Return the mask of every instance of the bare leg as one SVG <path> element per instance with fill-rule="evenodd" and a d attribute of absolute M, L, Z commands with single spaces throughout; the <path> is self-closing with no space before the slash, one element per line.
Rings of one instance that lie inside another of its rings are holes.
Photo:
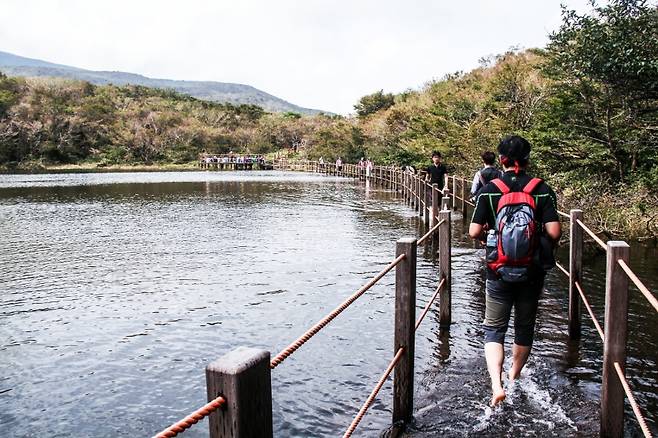
<path fill-rule="evenodd" d="M 485 345 L 485 356 L 488 370 L 491 379 L 492 397 L 490 404 L 492 407 L 504 400 L 506 395 L 502 385 L 501 376 L 504 357 L 504 349 L 502 344 L 495 342 L 487 342 Z"/>
<path fill-rule="evenodd" d="M 521 371 L 525 365 L 529 356 L 531 350 L 531 346 L 524 346 L 518 345 L 514 342 L 512 350 L 512 365 L 509 371 L 509 379 L 513 380 L 517 379 L 520 375 Z"/>

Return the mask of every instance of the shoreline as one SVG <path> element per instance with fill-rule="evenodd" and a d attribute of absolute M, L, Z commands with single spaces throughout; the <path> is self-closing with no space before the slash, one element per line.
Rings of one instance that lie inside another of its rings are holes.
<path fill-rule="evenodd" d="M 0 167 L 0 174 L 6 175 L 17 174 L 46 174 L 69 173 L 109 173 L 132 172 L 167 172 L 190 171 L 200 171 L 205 169 L 198 166 L 197 161 L 192 163 L 174 164 L 154 164 L 150 165 L 140 164 L 127 164 L 100 166 L 96 163 L 75 164 L 63 165 L 42 165 L 26 166 L 8 167 L 6 166 Z"/>

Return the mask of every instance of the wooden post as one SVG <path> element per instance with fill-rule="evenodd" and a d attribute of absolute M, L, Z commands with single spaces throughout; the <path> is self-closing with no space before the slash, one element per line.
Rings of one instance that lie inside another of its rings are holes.
<path fill-rule="evenodd" d="M 244 347 L 239 347 L 206 366 L 207 397 L 209 401 L 221 395 L 226 399 L 226 406 L 210 414 L 209 418 L 210 438 L 230 437 L 241 438 L 273 437 L 270 359 L 270 353 L 264 350 Z"/>
<path fill-rule="evenodd" d="M 466 193 L 466 182 L 464 178 L 460 178 L 461 186 L 461 197 L 462 199 L 461 204 L 462 224 L 464 228 L 467 223 L 467 214 Z"/>
<path fill-rule="evenodd" d="M 407 176 L 407 206 L 411 206 L 411 174 L 408 173 Z"/>
<path fill-rule="evenodd" d="M 409 177 L 408 173 L 403 173 L 403 191 L 405 203 L 408 207 L 409 203 Z"/>
<path fill-rule="evenodd" d="M 449 329 L 451 322 L 451 211 L 448 209 L 444 209 L 439 212 L 439 221 L 446 220 L 439 228 L 439 249 L 438 253 L 439 259 L 439 279 L 446 277 L 446 282 L 439 295 L 440 311 L 439 325 L 441 329 Z"/>
<path fill-rule="evenodd" d="M 432 184 L 431 195 L 431 210 L 430 227 L 434 227 L 438 221 L 437 219 L 438 215 L 439 207 L 438 209 L 439 203 L 439 197 L 438 184 Z M 434 233 L 435 237 L 438 233 Z"/>
<path fill-rule="evenodd" d="M 457 209 L 456 205 L 457 207 L 456 198 L 457 200 L 456 191 L 457 193 L 456 180 L 455 175 L 452 175 L 452 208 L 456 210 Z"/>
<path fill-rule="evenodd" d="M 614 368 L 614 362 L 618 362 L 621 368 L 625 370 L 627 334 L 628 300 L 628 286 L 629 280 L 626 274 L 617 262 L 620 259 L 628 263 L 630 249 L 627 243 L 622 241 L 607 241 L 606 281 L 604 342 L 603 361 L 603 372 L 601 390 L 601 416 L 600 437 L 623 437 L 624 400 L 625 396 L 623 388 Z"/>
<path fill-rule="evenodd" d="M 450 210 L 450 197 L 446 195 L 442 197 L 442 202 L 441 209 L 444 210 Z"/>
<path fill-rule="evenodd" d="M 404 253 L 405 259 L 396 266 L 396 287 L 394 343 L 394 355 L 400 347 L 405 349 L 403 354 L 394 371 L 393 423 L 404 422 L 410 422 L 412 418 L 413 406 L 415 331 L 416 281 L 416 259 L 417 243 L 415 238 L 402 238 L 396 242 L 396 257 Z"/>
<path fill-rule="evenodd" d="M 424 193 L 424 220 L 425 224 L 430 224 L 430 215 L 431 209 L 430 202 L 428 202 L 428 198 L 430 198 L 432 189 L 432 186 L 428 183 L 424 181 L 423 184 L 425 188 Z"/>
<path fill-rule="evenodd" d="M 416 185 L 417 187 L 416 180 L 416 175 L 412 174 L 411 177 L 411 185 L 410 183 L 411 191 L 411 207 L 415 209 L 416 203 Z"/>
<path fill-rule="evenodd" d="M 581 306 L 579 294 L 575 284 L 577 282 L 582 285 L 582 264 L 583 242 L 583 228 L 575 221 L 579 220 L 583 221 L 583 211 L 575 208 L 570 211 L 570 241 L 569 264 L 569 310 L 568 314 L 569 320 L 569 336 L 571 340 L 576 340 L 581 338 Z"/>
<path fill-rule="evenodd" d="M 426 207 L 426 185 L 425 181 L 421 178 L 419 182 L 420 186 L 419 194 L 420 194 L 421 199 L 419 203 L 420 208 L 419 209 L 419 215 L 421 218 L 426 223 L 425 219 L 426 217 L 425 213 Z"/>

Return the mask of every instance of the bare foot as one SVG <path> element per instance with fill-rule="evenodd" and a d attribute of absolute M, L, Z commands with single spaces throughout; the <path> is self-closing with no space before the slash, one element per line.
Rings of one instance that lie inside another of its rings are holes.
<path fill-rule="evenodd" d="M 493 393 L 490 404 L 491 407 L 494 407 L 505 399 L 506 395 L 506 394 L 503 388 L 502 387 L 493 390 Z"/>

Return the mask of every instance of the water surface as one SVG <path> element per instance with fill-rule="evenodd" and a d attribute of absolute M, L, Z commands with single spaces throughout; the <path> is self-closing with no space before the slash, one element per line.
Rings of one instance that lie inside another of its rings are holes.
<path fill-rule="evenodd" d="M 150 436 L 205 403 L 205 365 L 235 347 L 245 345 L 278 352 L 393 259 L 395 240 L 424 231 L 415 214 L 389 192 L 345 179 L 306 174 L 256 171 L 22 175 L 0 176 L 0 307 L 0 430 L 3 436 Z M 600 341 L 587 321 L 580 346 L 569 345 L 566 335 L 565 281 L 558 273 L 550 275 L 541 307 L 535 351 L 524 379 L 510 391 L 508 403 L 493 412 L 487 408 L 488 390 L 480 325 L 484 313 L 482 253 L 462 236 L 461 222 L 455 214 L 453 261 L 453 325 L 450 333 L 439 333 L 436 311 L 429 313 L 417 336 L 416 421 L 411 436 L 508 436 L 531 435 L 594 436 L 598 434 L 598 399 L 600 387 Z M 274 425 L 277 436 L 334 436 L 342 434 L 393 355 L 394 275 L 389 275 L 273 372 Z M 658 325 L 654 314 L 637 291 L 632 291 L 628 375 L 652 427 L 656 430 Z M 378 436 L 390 425 L 390 381 L 357 430 L 360 436 Z M 434 291 L 438 270 L 430 247 L 419 251 L 418 283 L 419 307 Z M 593 254 L 589 259 L 586 284 L 597 313 L 603 316 L 603 257 Z M 633 247 L 633 266 L 651 289 L 657 290 L 656 250 Z M 205 421 L 184 433 L 191 437 L 208 436 Z M 639 432 L 629 408 L 626 425 L 629 437 Z"/>

